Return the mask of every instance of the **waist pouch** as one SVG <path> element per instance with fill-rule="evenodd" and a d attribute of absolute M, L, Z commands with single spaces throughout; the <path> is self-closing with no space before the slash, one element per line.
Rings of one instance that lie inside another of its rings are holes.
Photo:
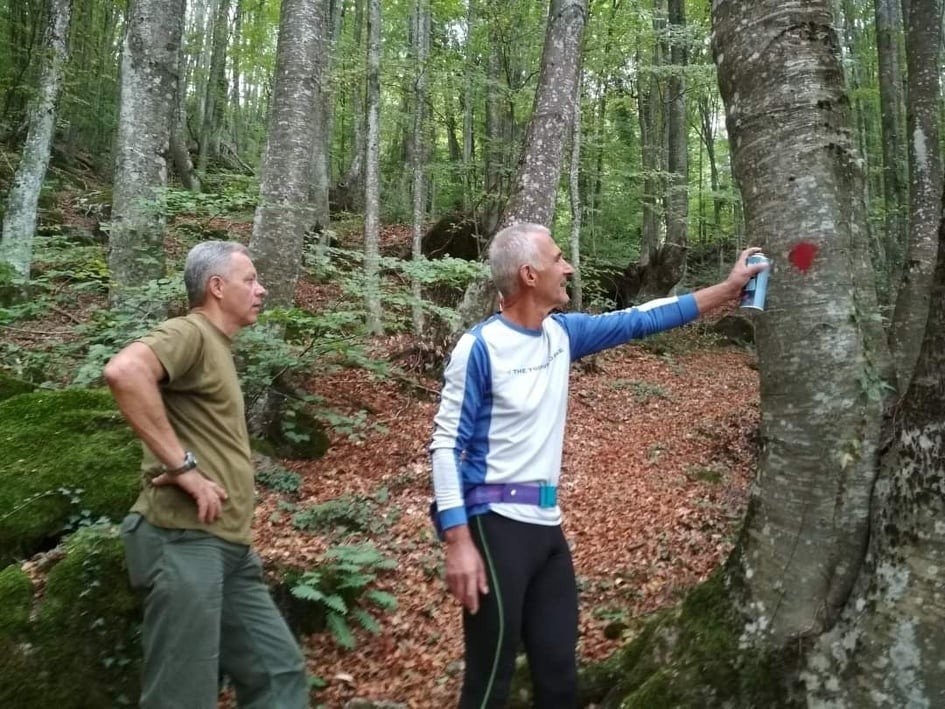
<path fill-rule="evenodd" d="M 465 494 L 464 499 L 465 507 L 469 507 L 483 504 L 506 503 L 533 505 L 542 508 L 554 508 L 557 504 L 557 487 L 545 484 L 536 485 L 526 484 L 513 484 L 483 484 L 470 488 Z M 430 503 L 429 513 L 437 535 L 442 540 L 444 531 L 440 523 L 436 499 Z"/>

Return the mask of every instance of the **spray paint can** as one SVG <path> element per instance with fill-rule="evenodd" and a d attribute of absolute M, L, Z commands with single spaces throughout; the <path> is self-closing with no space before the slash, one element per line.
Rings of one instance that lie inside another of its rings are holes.
<path fill-rule="evenodd" d="M 769 265 L 769 268 L 761 271 L 753 276 L 746 284 L 741 292 L 740 301 L 740 307 L 745 308 L 763 311 L 764 310 L 770 267 L 770 260 L 762 254 L 758 253 L 747 257 L 746 264 L 750 265 L 762 263 Z"/>

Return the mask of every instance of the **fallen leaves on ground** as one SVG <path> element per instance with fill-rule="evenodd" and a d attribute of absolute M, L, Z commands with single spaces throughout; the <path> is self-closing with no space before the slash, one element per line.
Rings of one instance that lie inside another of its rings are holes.
<path fill-rule="evenodd" d="M 745 506 L 755 459 L 753 436 L 758 424 L 758 385 L 751 354 L 737 348 L 695 346 L 693 328 L 672 335 L 688 346 L 661 352 L 637 343 L 598 355 L 591 366 L 576 365 L 571 378 L 570 405 L 560 497 L 579 581 L 581 609 L 579 651 L 582 661 L 601 659 L 621 645 L 648 614 L 678 601 L 687 590 L 707 577 L 728 555 Z M 285 463 L 304 478 L 296 504 L 301 508 L 346 494 L 374 495 L 384 487 L 389 495 L 379 513 L 384 533 L 369 538 L 384 554 L 397 561 L 397 569 L 381 576 L 380 588 L 397 596 L 397 611 L 381 615 L 382 632 L 376 636 L 358 630 L 356 650 L 342 651 L 327 633 L 312 635 L 303 642 L 311 673 L 328 683 L 317 695 L 324 707 L 341 707 L 352 697 L 401 702 L 416 708 L 454 706 L 462 676 L 461 622 L 459 606 L 447 596 L 441 576 L 442 554 L 426 514 L 431 492 L 427 451 L 436 404 L 437 383 L 421 379 L 414 388 L 399 380 L 379 380 L 362 371 L 345 370 L 313 380 L 312 389 L 340 411 L 369 410 L 371 428 L 358 437 L 336 439 L 322 460 Z M 255 541 L 262 555 L 270 561 L 310 564 L 336 540 L 295 530 L 279 494 L 263 490 L 256 518 Z"/>

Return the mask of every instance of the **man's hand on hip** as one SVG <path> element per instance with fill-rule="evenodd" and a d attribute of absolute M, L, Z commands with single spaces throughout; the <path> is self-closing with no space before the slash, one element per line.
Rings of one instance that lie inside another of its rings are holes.
<path fill-rule="evenodd" d="M 446 582 L 450 592 L 473 614 L 477 613 L 479 606 L 479 595 L 489 592 L 483 560 L 468 531 L 468 527 L 464 526 L 447 530 L 446 555 Z"/>
<path fill-rule="evenodd" d="M 165 473 L 154 478 L 151 482 L 154 486 L 177 485 L 191 496 L 197 505 L 198 511 L 198 518 L 201 522 L 206 524 L 214 522 L 220 517 L 223 502 L 227 499 L 227 494 L 223 487 L 202 475 L 197 468 L 178 475 L 173 475 Z"/>

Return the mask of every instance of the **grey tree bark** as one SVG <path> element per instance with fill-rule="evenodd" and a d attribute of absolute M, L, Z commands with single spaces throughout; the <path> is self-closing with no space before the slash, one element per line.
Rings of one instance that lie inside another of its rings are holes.
<path fill-rule="evenodd" d="M 907 77 L 906 105 L 909 164 L 909 240 L 890 331 L 899 389 L 902 393 L 907 390 L 919 351 L 928 316 L 930 287 L 937 249 L 937 231 L 941 207 L 942 181 L 942 164 L 939 127 L 941 95 L 939 69 L 942 35 L 942 0 L 903 0 L 906 39 Z"/>
<path fill-rule="evenodd" d="M 473 36 L 476 25 L 476 5 L 478 0 L 468 0 L 466 20 L 466 42 L 464 62 L 465 66 L 465 72 L 463 86 L 463 136 L 462 151 L 463 173 L 463 201 L 464 210 L 469 210 L 473 203 L 474 168 L 473 162 L 474 154 L 473 107 L 474 100 L 473 79 L 475 68 L 475 54 L 473 40 Z"/>
<path fill-rule="evenodd" d="M 941 494 L 930 494 L 919 504 L 940 514 L 914 527 L 883 515 L 883 480 L 873 489 L 879 475 L 887 378 L 893 373 L 879 317 L 865 237 L 862 171 L 829 0 L 716 0 L 712 5 L 713 47 L 732 151 L 734 174 L 742 188 L 747 232 L 774 259 L 766 311 L 756 322 L 762 409 L 759 468 L 741 536 L 715 590 L 696 589 L 695 597 L 715 594 L 715 606 L 704 612 L 691 602 L 680 617 L 717 623 L 720 612 L 732 619 L 724 646 L 734 655 L 718 657 L 719 636 L 689 635 L 691 644 L 707 643 L 699 651 L 677 645 L 673 652 L 702 659 L 692 665 L 668 659 L 674 690 L 690 700 L 676 705 L 771 706 L 751 693 L 766 693 L 783 704 L 825 707 L 938 706 L 944 687 L 929 638 L 945 637 L 937 620 L 943 598 L 927 581 L 937 572 L 910 545 L 935 563 L 941 555 Z M 913 435 L 892 440 L 915 445 L 914 454 L 933 456 L 942 425 L 936 420 L 936 437 Z M 630 707 L 646 687 L 637 680 L 612 693 Z M 903 471 L 914 493 L 930 485 L 914 469 Z M 910 614 L 929 612 L 928 631 L 918 630 Z M 734 672 L 735 681 L 724 686 L 714 683 L 713 672 Z M 919 496 L 901 495 L 902 509 L 908 517 Z M 885 616 L 873 610 L 884 600 L 899 613 Z M 938 540 L 926 548 L 924 530 L 935 534 Z M 900 547 L 883 550 L 884 536 Z M 871 597 L 860 589 L 879 588 Z M 922 590 L 910 597 L 910 585 Z"/>
<path fill-rule="evenodd" d="M 171 133 L 169 146 L 171 162 L 182 184 L 186 189 L 196 192 L 200 192 L 201 184 L 190 155 L 189 144 L 189 132 L 187 124 L 186 77 L 186 59 L 184 53 L 184 43 L 182 40 L 179 50 L 178 74 L 179 76 L 175 109 L 174 127 Z"/>
<path fill-rule="evenodd" d="M 413 222 L 412 245 L 412 257 L 415 262 L 422 260 L 422 239 L 425 225 L 426 207 L 426 173 L 427 151 L 425 136 L 425 111 L 427 98 L 428 58 L 430 46 L 430 6 L 428 0 L 417 0 L 414 7 L 415 67 L 414 92 L 413 102 L 414 106 L 411 155 L 412 159 L 411 170 L 413 178 L 412 191 Z M 415 278 L 411 285 L 415 303 L 412 309 L 412 322 L 415 335 L 420 335 L 423 329 L 423 313 L 420 303 L 422 296 L 421 282 Z"/>
<path fill-rule="evenodd" d="M 109 233 L 109 264 L 113 285 L 111 296 L 113 303 L 122 300 L 122 290 L 164 276 L 164 191 L 167 181 L 167 157 L 170 135 L 173 128 L 179 77 L 178 50 L 183 29 L 184 0 L 130 0 L 122 48 L 119 121 L 115 147 L 115 166 L 113 180 L 112 216 Z M 153 309 L 161 309 L 162 305 L 154 304 Z"/>
<path fill-rule="evenodd" d="M 326 236 L 330 220 L 329 192 L 330 186 L 330 152 L 332 104 L 333 99 L 330 84 L 330 74 L 332 51 L 332 2 L 328 0 L 315 0 L 321 7 L 320 12 L 325 19 L 319 38 L 319 46 L 316 53 L 318 61 L 315 78 L 317 95 L 313 107 L 314 112 L 310 119 L 313 124 L 314 136 L 311 153 L 311 177 L 309 198 L 314 211 L 315 224 L 322 236 Z"/>
<path fill-rule="evenodd" d="M 274 83 L 267 142 L 261 168 L 260 203 L 256 209 L 250 245 L 261 280 L 269 290 L 268 301 L 276 306 L 289 307 L 294 303 L 295 290 L 301 266 L 305 234 L 314 226 L 314 215 L 308 196 L 314 127 L 311 117 L 318 94 L 316 85 L 318 54 L 326 19 L 322 11 L 324 5 L 306 0 L 284 0 L 281 8 Z"/>
<path fill-rule="evenodd" d="M 875 478 L 887 353 L 879 326 L 865 234 L 861 168 L 828 0 L 724 0 L 713 3 L 713 43 L 736 176 L 743 192 L 747 237 L 775 260 L 766 314 L 756 324 L 762 388 L 762 445 L 758 476 L 739 553 L 738 569 L 747 589 L 747 607 L 756 619 L 753 636 L 781 643 L 813 635 L 833 625 L 853 586 L 867 541 L 870 492 Z M 796 256 L 798 250 L 815 256 L 809 265 Z"/>
<path fill-rule="evenodd" d="M 7 262 L 23 278 L 29 278 L 32 256 L 32 248 L 36 227 L 38 200 L 49 162 L 52 141 L 54 134 L 58 101 L 64 68 L 68 55 L 68 38 L 72 0 L 52 0 L 49 5 L 50 14 L 43 41 L 45 55 L 37 91 L 28 109 L 28 133 L 21 152 L 21 157 L 10 187 L 0 240 L 0 262 Z"/>
<path fill-rule="evenodd" d="M 884 301 L 891 306 L 895 304 L 896 289 L 900 281 L 903 256 L 908 237 L 908 200 L 905 166 L 909 163 L 903 145 L 905 113 L 900 55 L 902 51 L 902 20 L 900 0 L 875 0 L 875 20 L 882 135 L 884 214 L 884 244 L 886 271 L 880 275 Z"/>
<path fill-rule="evenodd" d="M 200 129 L 198 161 L 197 169 L 201 173 L 205 173 L 210 159 L 218 157 L 220 153 L 220 144 L 224 121 L 227 94 L 226 59 L 229 36 L 229 24 L 230 0 L 218 0 L 212 23 L 212 40 L 210 62 L 205 92 L 203 118 Z"/>
<path fill-rule="evenodd" d="M 588 13 L 585 0 L 551 0 L 538 84 L 532 117 L 527 129 L 522 153 L 510 193 L 509 202 L 500 219 L 499 228 L 518 222 L 527 221 L 551 225 L 554 213 L 555 201 L 568 128 L 571 124 L 575 91 L 578 80 L 583 32 Z"/>
<path fill-rule="evenodd" d="M 351 141 L 352 145 L 351 160 L 342 182 L 342 189 L 354 199 L 360 200 L 364 190 L 365 169 L 364 165 L 365 147 L 365 128 L 364 93 L 363 89 L 360 85 L 353 90 L 352 112 L 352 134 Z M 355 0 L 354 5 L 355 14 L 354 19 L 353 33 L 354 43 L 356 47 L 360 46 L 361 42 L 365 0 Z"/>
<path fill-rule="evenodd" d="M 585 0 L 551 0 L 540 71 L 533 112 L 526 134 L 523 149 L 511 190 L 509 201 L 495 230 L 523 221 L 552 225 L 561 165 L 568 129 L 571 124 L 578 80 L 583 33 L 587 16 L 587 6 Z M 468 287 L 458 308 L 458 332 L 482 317 L 495 297 L 491 284 L 479 280 Z"/>
<path fill-rule="evenodd" d="M 379 131 L 380 107 L 379 71 L 380 55 L 380 29 L 381 15 L 380 0 L 367 0 L 368 7 L 367 74 L 367 124 L 364 161 L 365 173 L 364 271 L 365 285 L 366 327 L 371 334 L 379 335 L 383 333 L 380 286 L 379 221 Z"/>
<path fill-rule="evenodd" d="M 583 310 L 583 282 L 581 268 L 581 243 L 582 209 L 580 186 L 581 142 L 582 123 L 581 118 L 581 89 L 582 83 L 579 75 L 575 90 L 571 131 L 571 141 L 569 175 L 569 199 L 571 212 L 570 247 L 570 262 L 575 272 L 571 278 L 572 306 L 577 311 Z"/>
<path fill-rule="evenodd" d="M 668 21 L 671 70 L 667 79 L 667 159 L 666 208 L 666 239 L 658 259 L 664 265 L 658 270 L 651 269 L 648 274 L 658 275 L 658 278 L 648 278 L 644 285 L 644 292 L 648 295 L 665 295 L 682 278 L 685 268 L 688 245 L 688 138 L 689 128 L 687 112 L 685 70 L 688 63 L 688 41 L 686 34 L 685 4 L 683 0 L 668 0 Z"/>
<path fill-rule="evenodd" d="M 642 226 L 639 268 L 648 267 L 651 255 L 656 254 L 662 240 L 664 223 L 661 196 L 663 192 L 661 176 L 663 171 L 662 148 L 665 122 L 660 97 L 663 91 L 660 79 L 661 73 L 660 67 L 665 63 L 660 42 L 654 42 L 649 59 L 640 51 L 637 56 L 641 67 L 637 81 L 637 106 L 639 119 L 642 180 L 643 193 L 641 198 Z M 665 32 L 665 18 L 659 14 L 659 2 L 654 2 L 653 29 L 657 36 Z"/>

